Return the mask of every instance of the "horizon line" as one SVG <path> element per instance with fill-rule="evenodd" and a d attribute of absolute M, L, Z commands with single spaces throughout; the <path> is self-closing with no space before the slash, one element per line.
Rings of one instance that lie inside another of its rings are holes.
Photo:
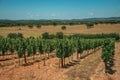
<path fill-rule="evenodd" d="M 78 18 L 76 18 L 68 19 L 70 18 L 66 19 L 62 19 L 58 18 L 54 19 L 55 18 L 51 19 L 0 19 L 1 20 L 12 20 L 10 21 L 14 20 L 12 21 L 17 20 L 15 21 L 20 20 L 81 20 L 94 19 L 103 19 L 116 18 L 120 18 L 120 16 L 118 17 L 98 17 L 86 18 L 80 18 L 82 19 Z"/>

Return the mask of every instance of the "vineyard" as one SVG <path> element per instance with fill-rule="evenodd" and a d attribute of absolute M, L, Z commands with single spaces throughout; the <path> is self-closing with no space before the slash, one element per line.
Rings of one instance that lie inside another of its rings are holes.
<path fill-rule="evenodd" d="M 6 38 L 0 37 L 0 49 L 1 53 L 0 55 L 3 56 L 2 61 L 4 61 L 6 59 L 5 56 L 8 55 L 8 51 L 9 53 L 9 55 L 17 55 L 16 59 L 17 57 L 18 59 L 19 65 L 21 65 L 20 63 L 20 59 L 23 58 L 24 58 L 24 64 L 28 65 L 27 58 L 28 57 L 33 56 L 33 63 L 35 59 L 34 56 L 37 55 L 43 55 L 42 57 L 40 56 L 39 58 L 43 58 L 44 63 L 44 67 L 46 64 L 45 62 L 48 57 L 49 59 L 50 53 L 51 55 L 53 51 L 60 60 L 59 65 L 59 66 L 64 67 L 65 65 L 65 59 L 68 58 L 69 60 L 69 62 L 74 60 L 72 58 L 75 52 L 76 53 L 77 53 L 76 57 L 78 61 L 79 59 L 80 61 L 81 57 L 80 55 L 84 52 L 87 54 L 91 53 L 102 47 L 102 54 L 101 58 L 102 58 L 105 64 L 106 69 L 108 69 L 108 67 L 112 62 L 113 64 L 114 49 L 116 36 L 112 36 L 117 34 L 114 34 L 111 36 L 115 37 L 115 39 L 111 38 L 101 39 L 94 38 L 96 39 L 85 39 L 79 38 L 82 36 L 76 35 L 78 36 L 74 35 L 70 37 L 62 39 L 43 39 L 39 37 L 37 38 L 32 37 L 28 38 L 13 38 L 15 37 L 8 38 L 10 37 Z M 84 38 L 90 38 L 92 36 L 92 38 L 97 36 L 90 35 Z M 105 72 L 107 72 L 106 70 Z"/>
<path fill-rule="evenodd" d="M 70 66 L 80 65 L 79 63 L 83 60 L 91 55 L 92 57 L 92 54 L 95 58 L 97 56 L 94 56 L 99 54 L 100 58 L 104 64 L 104 73 L 109 74 L 113 74 L 113 72 L 112 68 L 114 64 L 115 46 L 115 42 L 119 40 L 119 34 L 115 33 L 105 34 L 77 34 L 66 36 L 61 32 L 58 32 L 55 37 L 51 39 L 49 34 L 48 33 L 44 33 L 41 37 L 34 38 L 36 37 L 23 38 L 25 37 L 20 33 L 16 34 L 17 33 L 10 33 L 6 38 L 1 36 L 0 37 L 0 65 L 2 68 L 13 65 L 20 67 L 26 67 L 26 68 L 35 64 L 38 63 L 38 69 L 40 69 L 40 65 L 44 66 L 42 67 L 47 67 L 50 63 L 51 65 L 55 64 L 53 62 L 55 61 L 47 63 L 50 60 L 54 60 L 52 59 L 57 58 L 56 68 L 60 69 L 64 69 L 68 68 L 68 70 Z M 99 51 L 102 51 L 98 53 L 95 53 Z M 12 63 L 9 62 L 13 61 L 12 62 Z M 32 75 L 31 73 L 30 75 Z M 27 80 L 29 80 L 28 78 Z"/>

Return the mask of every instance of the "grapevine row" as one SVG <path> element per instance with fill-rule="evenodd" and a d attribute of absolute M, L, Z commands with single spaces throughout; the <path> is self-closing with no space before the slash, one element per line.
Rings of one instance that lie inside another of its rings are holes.
<path fill-rule="evenodd" d="M 65 59 L 68 58 L 72 57 L 76 51 L 77 53 L 77 59 L 80 59 L 83 52 L 87 52 L 87 55 L 90 51 L 94 51 L 101 46 L 102 46 L 102 57 L 103 61 L 105 64 L 106 69 L 107 69 L 111 62 L 112 62 L 114 53 L 115 40 L 111 39 L 82 39 L 78 38 L 74 39 L 44 39 L 31 37 L 29 38 L 6 38 L 0 37 L 0 47 L 1 55 L 4 56 L 5 56 L 7 51 L 9 51 L 12 55 L 16 50 L 19 60 L 19 65 L 20 63 L 20 58 L 24 58 L 25 65 L 26 63 L 27 65 L 27 60 L 26 58 L 30 56 L 33 56 L 33 61 L 37 52 L 41 55 L 42 53 L 44 56 L 44 65 L 46 65 L 45 62 L 47 55 L 45 54 L 48 54 L 48 59 L 50 54 L 50 53 L 54 51 L 56 52 L 56 56 L 60 59 L 61 65 L 61 67 L 64 67 L 65 63 Z"/>
<path fill-rule="evenodd" d="M 113 63 L 114 58 L 113 60 L 115 49 L 115 40 L 113 39 L 105 39 L 102 44 L 102 56 L 101 56 L 105 65 L 105 73 L 107 73 L 111 72 L 110 69 L 111 71 L 110 67 L 111 68 L 114 62 Z"/>

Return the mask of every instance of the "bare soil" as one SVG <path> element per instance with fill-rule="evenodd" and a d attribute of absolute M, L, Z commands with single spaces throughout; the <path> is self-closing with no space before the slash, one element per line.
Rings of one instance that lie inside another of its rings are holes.
<path fill-rule="evenodd" d="M 107 74 L 107 76 L 104 72 L 104 68 L 105 70 L 104 65 L 104 64 L 102 61 L 96 69 L 95 72 L 91 77 L 91 80 L 120 80 L 120 42 L 117 42 L 115 46 L 115 50 L 114 63 L 115 63 L 113 67 L 112 66 L 113 74 Z"/>
<path fill-rule="evenodd" d="M 50 59 L 47 59 L 46 62 L 46 66 L 43 66 L 43 60 L 39 61 L 41 62 L 36 62 L 31 65 L 25 66 L 19 66 L 18 63 L 14 63 L 14 64 L 8 66 L 0 67 L 0 80 L 119 80 L 120 76 L 119 77 L 120 73 L 120 42 L 117 42 L 115 46 L 115 54 L 114 59 L 115 65 L 111 68 L 115 71 L 114 72 L 113 74 L 107 74 L 107 76 L 104 72 L 104 65 L 101 59 L 101 49 L 97 50 L 96 52 L 92 52 L 88 54 L 87 54 L 85 50 L 82 55 L 82 59 L 77 60 L 76 57 L 76 52 L 73 56 L 73 60 L 70 64 L 68 59 L 66 59 L 66 64 L 65 68 L 60 68 L 59 65 L 59 59 L 56 57 L 50 57 Z M 9 63 L 9 60 L 8 61 Z"/>
<path fill-rule="evenodd" d="M 98 51 L 90 53 L 89 52 L 89 56 L 85 51 L 82 55 L 83 58 L 80 60 L 76 60 L 76 53 L 74 54 L 72 64 L 67 64 L 65 68 L 59 68 L 59 59 L 55 57 L 53 58 L 49 58 L 51 59 L 46 60 L 46 66 L 43 66 L 43 61 L 37 62 L 31 65 L 27 66 L 19 66 L 15 64 L 13 65 L 2 67 L 0 69 L 0 79 L 3 80 L 84 80 L 89 79 L 90 75 L 94 73 L 94 70 L 97 66 L 100 61 L 101 50 L 98 50 Z M 66 59 L 66 64 L 70 62 L 68 61 L 70 60 Z"/>

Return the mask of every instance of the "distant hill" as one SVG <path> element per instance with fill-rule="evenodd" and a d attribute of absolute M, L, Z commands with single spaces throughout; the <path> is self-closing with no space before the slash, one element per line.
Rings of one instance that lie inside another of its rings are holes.
<path fill-rule="evenodd" d="M 32 20 L 14 20 L 4 19 L 0 19 L 0 21 L 14 21 L 27 22 L 40 21 L 83 21 L 88 20 L 86 21 L 97 20 L 120 20 L 120 17 L 110 17 L 106 18 L 91 18 L 77 19 L 46 19 Z"/>
<path fill-rule="evenodd" d="M 120 17 L 110 17 L 106 18 L 90 18 L 78 19 L 72 19 L 70 20 L 80 21 L 78 20 L 83 21 L 89 21 L 100 20 L 100 21 L 103 20 L 120 20 Z"/>
<path fill-rule="evenodd" d="M 28 26 L 33 25 L 72 25 L 87 24 L 91 24 L 89 23 L 95 24 L 99 24 L 100 23 L 101 24 L 106 23 L 106 24 L 110 23 L 113 24 L 120 23 L 120 17 L 110 17 L 108 18 L 93 18 L 79 19 L 67 19 L 69 20 L 65 19 L 66 20 L 62 19 L 52 19 L 50 20 L 46 19 L 34 20 L 0 20 L 0 27 L 11 26 L 21 26 L 30 25 Z"/>
<path fill-rule="evenodd" d="M 93 18 L 81 19 L 84 20 L 120 20 L 120 17 L 111 17 L 107 18 Z"/>

